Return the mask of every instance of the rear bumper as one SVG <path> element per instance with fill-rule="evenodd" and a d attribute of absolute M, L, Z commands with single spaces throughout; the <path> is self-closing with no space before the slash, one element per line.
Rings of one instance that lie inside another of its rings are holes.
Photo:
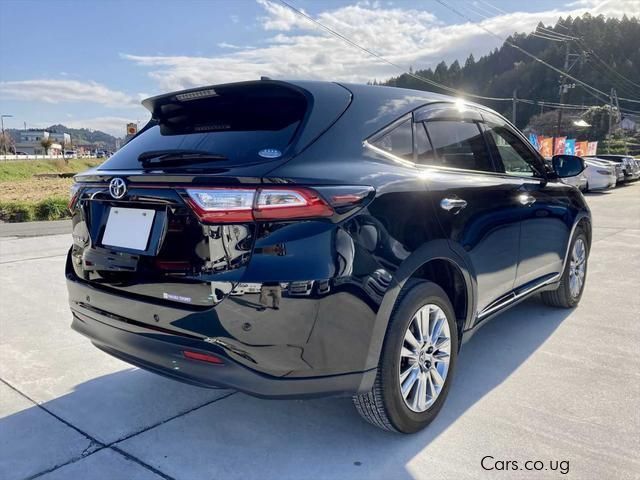
<path fill-rule="evenodd" d="M 374 383 L 376 373 L 375 369 L 371 371 L 329 376 L 306 378 L 288 378 L 268 376 L 251 370 L 235 362 L 225 354 L 224 350 L 201 340 L 150 329 L 72 304 L 73 319 L 72 328 L 90 339 L 96 347 L 115 357 L 146 370 L 186 383 L 202 387 L 235 389 L 255 396 L 267 398 L 296 398 L 350 395 L 355 393 L 368 391 Z M 225 362 L 220 365 L 184 358 L 185 349 L 193 352 L 214 354 Z"/>

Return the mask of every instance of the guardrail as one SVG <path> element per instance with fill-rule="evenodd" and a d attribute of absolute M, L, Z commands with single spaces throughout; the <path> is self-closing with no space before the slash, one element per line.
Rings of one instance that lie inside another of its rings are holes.
<path fill-rule="evenodd" d="M 30 160 L 65 160 L 81 158 L 99 158 L 95 155 L 74 155 L 76 156 L 67 155 L 63 157 L 62 155 L 0 155 L 0 161 Z"/>

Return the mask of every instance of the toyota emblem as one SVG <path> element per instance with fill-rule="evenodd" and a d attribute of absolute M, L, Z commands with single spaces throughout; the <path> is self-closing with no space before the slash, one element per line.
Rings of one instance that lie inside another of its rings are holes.
<path fill-rule="evenodd" d="M 110 182 L 109 187 L 109 191 L 111 195 L 114 199 L 119 199 L 123 197 L 126 193 L 127 189 L 125 181 L 121 178 L 113 178 Z"/>

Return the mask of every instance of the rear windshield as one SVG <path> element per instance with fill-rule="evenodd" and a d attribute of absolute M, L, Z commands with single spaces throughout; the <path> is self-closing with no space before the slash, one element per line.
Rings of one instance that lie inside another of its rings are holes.
<path fill-rule="evenodd" d="M 147 128 L 124 146 L 99 168 L 103 170 L 125 170 L 142 168 L 138 158 L 142 153 L 153 151 L 178 150 L 193 150 L 227 157 L 225 161 L 215 160 L 210 164 L 217 166 L 270 160 L 257 154 L 268 149 L 272 157 L 274 150 L 283 153 L 290 144 L 302 122 L 307 109 L 307 102 L 304 95 L 294 90 L 273 85 L 257 86 L 216 89 L 212 96 L 180 101 L 175 96 L 161 99 L 154 109 L 153 125 Z M 198 167 L 208 166 L 198 162 Z"/>

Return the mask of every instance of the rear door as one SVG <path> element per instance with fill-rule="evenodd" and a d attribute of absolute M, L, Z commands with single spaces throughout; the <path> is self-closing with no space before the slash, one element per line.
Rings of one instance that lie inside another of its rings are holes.
<path fill-rule="evenodd" d="M 520 206 L 517 201 L 518 180 L 496 174 L 496 169 L 482 133 L 482 118 L 476 109 L 461 109 L 449 104 L 435 104 L 415 113 L 416 139 L 419 163 L 425 166 L 425 177 L 440 223 L 454 250 L 466 255 L 475 271 L 477 282 L 477 311 L 481 312 L 512 290 L 515 278 L 520 236 Z"/>
<path fill-rule="evenodd" d="M 202 308 L 216 305 L 231 293 L 230 280 L 238 282 L 253 256 L 257 225 L 242 203 L 247 198 L 252 198 L 264 175 L 310 144 L 342 114 L 350 103 L 350 93 L 341 86 L 330 84 L 309 91 L 286 82 L 259 81 L 219 86 L 166 95 L 145 100 L 144 104 L 152 113 L 152 119 L 143 130 L 98 168 L 75 177 L 80 189 L 74 200 L 72 266 L 77 276 L 99 288 L 113 290 L 152 301 Z M 197 204 L 197 199 L 222 205 L 226 216 L 201 211 Z"/>
<path fill-rule="evenodd" d="M 528 142 L 510 125 L 503 119 L 495 115 L 482 112 L 486 122 L 486 134 L 492 153 L 498 164 L 499 172 L 518 186 L 517 202 L 520 208 L 522 219 L 518 266 L 514 287 L 518 288 L 542 282 L 561 271 L 572 224 L 570 208 L 566 192 L 567 187 L 558 182 L 547 182 L 542 159 Z"/>

